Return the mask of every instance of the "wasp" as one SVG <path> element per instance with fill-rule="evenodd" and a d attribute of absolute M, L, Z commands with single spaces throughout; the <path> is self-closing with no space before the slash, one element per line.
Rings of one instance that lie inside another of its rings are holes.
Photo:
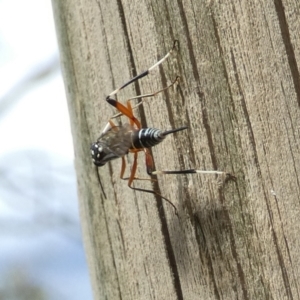
<path fill-rule="evenodd" d="M 148 149 L 160 143 L 170 134 L 187 129 L 186 126 L 164 131 L 156 128 L 142 128 L 140 121 L 133 115 L 133 109 L 142 104 L 144 99 L 148 97 L 152 97 L 178 83 L 179 77 L 177 76 L 175 80 L 168 86 L 154 93 L 141 95 L 128 99 L 126 106 L 119 102 L 113 98 L 118 92 L 130 84 L 146 76 L 155 68 L 168 58 L 179 43 L 175 39 L 172 49 L 160 60 L 147 70 L 136 76 L 111 93 L 106 97 L 106 101 L 111 105 L 116 108 L 118 114 L 114 115 L 108 122 L 97 141 L 93 143 L 90 148 L 91 154 L 94 164 L 98 167 L 103 167 L 106 163 L 118 158 L 122 158 L 122 165 L 120 175 L 120 179 L 128 179 L 128 186 L 133 190 L 151 193 L 159 196 L 173 206 L 177 215 L 177 210 L 174 204 L 169 200 L 153 190 L 138 188 L 133 186 L 133 181 L 139 179 L 136 175 L 138 152 L 144 152 L 145 156 L 146 170 L 149 176 L 164 174 L 190 174 L 194 173 L 209 174 L 223 174 L 233 176 L 228 173 L 222 171 L 210 170 L 211 171 L 194 169 L 178 170 L 154 170 L 154 164 L 152 155 Z M 129 178 L 124 177 L 126 167 L 125 156 L 130 153 L 133 153 L 133 162 Z M 114 124 L 113 119 L 123 115 L 129 119 L 129 123 L 118 126 Z M 131 101 L 135 99 L 143 99 L 136 106 L 132 107 Z"/>

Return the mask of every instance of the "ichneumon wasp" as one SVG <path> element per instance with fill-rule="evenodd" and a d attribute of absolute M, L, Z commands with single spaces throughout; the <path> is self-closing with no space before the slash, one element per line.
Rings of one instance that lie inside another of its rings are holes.
<path fill-rule="evenodd" d="M 143 151 L 145 155 L 146 169 L 149 176 L 164 174 L 190 174 L 194 173 L 207 174 L 221 174 L 234 178 L 231 174 L 222 171 L 210 170 L 211 171 L 194 169 L 180 170 L 154 170 L 154 165 L 152 156 L 149 149 L 163 141 L 167 135 L 183 130 L 188 128 L 185 126 L 170 130 L 164 131 L 154 128 L 142 128 L 140 121 L 133 115 L 133 109 L 142 104 L 145 98 L 152 97 L 178 83 L 179 77 L 168 86 L 154 93 L 141 95 L 133 97 L 127 100 L 126 106 L 112 98 L 121 90 L 130 84 L 146 76 L 155 68 L 166 60 L 176 48 L 179 42 L 175 39 L 172 49 L 160 60 L 147 70 L 136 76 L 111 93 L 106 97 L 106 101 L 119 112 L 111 118 L 106 125 L 97 141 L 92 144 L 90 149 L 93 161 L 98 168 L 110 161 L 118 158 L 122 158 L 122 164 L 120 178 L 128 180 L 128 185 L 131 189 L 154 194 L 159 196 L 173 206 L 177 215 L 177 210 L 174 204 L 169 200 L 153 190 L 138 188 L 133 186 L 133 181 L 140 179 L 136 176 L 138 152 Z M 134 157 L 130 175 L 127 179 L 124 175 L 126 166 L 125 157 L 128 153 L 132 153 Z M 113 119 L 123 115 L 129 119 L 129 124 L 125 124 L 117 126 L 113 123 Z M 130 102 L 135 99 L 142 99 L 138 104 L 133 107 Z M 148 179 L 153 181 L 153 179 Z"/>

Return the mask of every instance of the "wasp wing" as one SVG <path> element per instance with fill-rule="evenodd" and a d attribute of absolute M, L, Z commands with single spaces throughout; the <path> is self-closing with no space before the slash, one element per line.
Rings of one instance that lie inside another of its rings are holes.
<path fill-rule="evenodd" d="M 97 142 L 103 147 L 103 151 L 107 153 L 109 152 L 113 153 L 116 157 L 121 157 L 127 154 L 129 150 L 132 146 L 132 133 L 138 131 L 132 125 L 128 124 L 125 124 L 121 126 L 116 126 L 112 128 L 99 137 L 98 141 Z"/>

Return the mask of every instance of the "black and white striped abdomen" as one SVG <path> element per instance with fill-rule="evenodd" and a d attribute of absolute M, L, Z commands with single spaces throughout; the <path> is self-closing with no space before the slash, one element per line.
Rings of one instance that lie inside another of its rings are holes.
<path fill-rule="evenodd" d="M 132 140 L 133 148 L 139 149 L 142 148 L 149 148 L 154 146 L 158 144 L 164 140 L 165 136 L 164 132 L 158 129 L 152 128 L 143 128 L 133 133 Z"/>

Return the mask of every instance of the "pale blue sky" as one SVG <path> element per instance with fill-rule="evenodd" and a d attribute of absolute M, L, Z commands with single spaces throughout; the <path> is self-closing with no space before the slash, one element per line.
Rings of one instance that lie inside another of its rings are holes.
<path fill-rule="evenodd" d="M 5 288 L 2 280 L 11 270 L 24 272 L 33 285 L 41 286 L 46 292 L 49 299 L 92 299 L 87 269 L 82 244 L 76 190 L 76 182 L 73 164 L 73 148 L 63 84 L 59 68 L 57 47 L 50 0 L 0 0 L 0 135 L 1 139 L 0 156 L 0 283 L 0 291 Z"/>

